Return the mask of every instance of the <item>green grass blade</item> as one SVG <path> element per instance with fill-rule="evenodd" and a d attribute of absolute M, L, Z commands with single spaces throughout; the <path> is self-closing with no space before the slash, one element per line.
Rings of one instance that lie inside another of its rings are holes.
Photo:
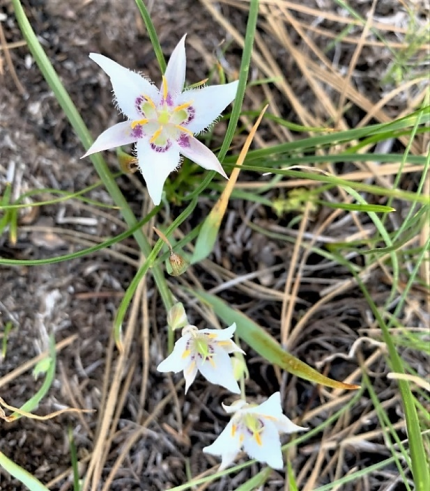
<path fill-rule="evenodd" d="M 412 473 L 417 491 L 428 491 L 430 488 L 430 471 L 427 460 L 422 438 L 419 421 L 413 395 L 408 383 L 410 382 L 398 379 L 398 384 L 404 408 L 408 437 L 410 447 L 412 466 Z M 401 359 L 397 351 L 388 327 L 380 313 L 370 294 L 360 278 L 344 259 L 338 255 L 339 261 L 349 268 L 351 272 L 354 276 L 366 299 L 382 331 L 383 339 L 387 346 L 389 355 L 389 360 L 393 371 L 402 374 L 404 373 L 403 364 Z M 425 253 L 429 245 L 430 237 L 425 248 L 423 248 Z"/>
<path fill-rule="evenodd" d="M 15 463 L 7 457 L 0 451 L 0 466 L 8 472 L 12 476 L 20 482 L 25 486 L 31 491 L 48 491 L 50 490 L 46 487 L 37 479 L 27 471 Z"/>
<path fill-rule="evenodd" d="M 38 391 L 26 402 L 21 406 L 20 410 L 27 412 L 31 412 L 36 409 L 37 409 L 41 401 L 45 396 L 49 390 L 53 382 L 55 376 L 56 364 L 56 359 L 55 340 L 52 334 L 49 338 L 49 351 L 48 366 L 46 371 L 46 375 L 42 385 Z M 15 412 L 9 417 L 15 420 L 24 417 Z M 42 361 L 47 361 L 46 359 Z"/>
<path fill-rule="evenodd" d="M 319 384 L 334 388 L 339 388 L 349 390 L 357 389 L 359 386 L 336 381 L 323 375 L 308 365 L 284 350 L 276 340 L 268 333 L 248 317 L 242 313 L 229 307 L 224 301 L 213 295 L 202 291 L 191 292 L 198 298 L 211 306 L 219 317 L 228 325 L 235 322 L 237 326 L 236 333 L 252 348 L 269 362 L 277 365 L 286 371 L 303 379 Z"/>
<path fill-rule="evenodd" d="M 166 67 L 166 63 L 158 37 L 156 31 L 149 13 L 145 5 L 142 0 L 135 0 L 136 4 L 144 22 L 147 30 L 158 62 L 160 67 L 161 72 L 164 74 Z"/>
<path fill-rule="evenodd" d="M 47 259 L 29 260 L 21 260 L 0 258 L 0 265 L 23 266 L 33 266 L 57 263 L 81 257 L 102 250 L 119 242 L 134 234 L 136 230 L 138 230 L 154 216 L 158 210 L 158 208 L 154 208 L 146 217 L 138 222 L 128 230 L 114 237 L 94 246 L 72 253 Z"/>

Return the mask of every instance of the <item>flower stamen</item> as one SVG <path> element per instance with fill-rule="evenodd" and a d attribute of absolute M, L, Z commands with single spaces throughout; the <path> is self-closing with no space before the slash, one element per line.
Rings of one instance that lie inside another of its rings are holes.
<path fill-rule="evenodd" d="M 189 107 L 192 105 L 192 100 L 191 102 L 185 103 L 180 105 L 173 109 L 173 112 L 176 112 Z"/>
<path fill-rule="evenodd" d="M 148 102 L 151 107 L 156 110 L 156 106 L 152 99 L 148 96 L 144 95 L 143 96 L 147 103 Z"/>
<path fill-rule="evenodd" d="M 182 132 L 189 134 L 191 136 L 193 136 L 193 132 L 188 129 L 180 125 L 173 125 Z"/>
<path fill-rule="evenodd" d="M 140 119 L 142 120 L 137 120 L 132 122 L 131 124 L 131 128 L 134 129 L 135 129 L 136 126 L 141 125 L 147 124 L 150 121 L 147 119 Z"/>
<path fill-rule="evenodd" d="M 168 91 L 167 81 L 165 77 L 163 75 L 162 79 L 163 93 L 163 97 L 164 101 L 167 101 Z"/>
<path fill-rule="evenodd" d="M 160 126 L 156 132 L 155 130 L 155 132 L 151 138 L 150 137 L 149 143 L 154 143 L 154 142 L 161 134 L 163 130 L 163 126 Z"/>

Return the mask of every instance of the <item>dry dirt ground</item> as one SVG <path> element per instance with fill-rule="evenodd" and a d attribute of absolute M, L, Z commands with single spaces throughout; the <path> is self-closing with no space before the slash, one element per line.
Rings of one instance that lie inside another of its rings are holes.
<path fill-rule="evenodd" d="M 47 350 L 48 333 L 60 344 L 55 382 L 39 407 L 38 414 L 46 414 L 67 406 L 96 410 L 92 414 L 64 415 L 44 422 L 23 418 L 11 424 L 0 423 L 0 451 L 56 490 L 72 489 L 68 429 L 72 428 L 82 476 L 86 473 L 106 406 L 106 399 L 118 355 L 112 344 L 111 329 L 117 307 L 136 270 L 140 254 L 132 237 L 111 251 L 61 263 L 34 267 L 0 267 L 0 329 L 12 321 L 5 358 L 0 363 L 1 397 L 18 408 L 41 386 L 32 376 L 30 365 L 20 373 L 18 368 Z M 154 370 L 166 351 L 165 312 L 150 275 L 143 287 L 133 343 L 115 403 L 116 412 L 99 475 L 102 485 L 112 475 L 111 490 L 161 491 L 179 485 L 218 463 L 202 454 L 201 448 L 211 443 L 227 420 L 219 405 L 229 397 L 223 389 L 210 387 L 199 378 L 186 398 L 180 388 L 174 398 L 172 380 Z M 52 188 L 74 192 L 99 181 L 89 160 L 79 160 L 84 150 L 25 46 L 8 0 L 0 0 L 1 29 L 9 46 L 10 66 L 3 50 L 0 54 L 0 187 L 13 175 L 13 197 L 36 188 Z M 103 0 L 68 2 L 57 0 L 26 0 L 22 4 L 49 57 L 94 137 L 120 119 L 112 104 L 109 80 L 88 57 L 88 52 L 100 52 L 159 81 L 158 66 L 134 1 Z M 219 293 L 278 337 L 282 309 L 283 291 L 294 244 L 271 239 L 245 225 L 249 220 L 275 233 L 284 231 L 293 216 L 278 218 L 271 208 L 236 199 L 232 204 L 212 261 L 191 268 L 187 280 L 168 279 L 176 295 L 180 282 L 199 283 L 209 290 L 232 278 L 259 271 L 260 277 Z M 22 212 L 15 244 L 6 231 L 0 239 L 0 257 L 17 259 L 41 259 L 69 253 L 124 231 L 125 227 L 117 210 L 96 208 L 78 201 L 69 201 Z M 241 49 L 204 4 L 209 4 L 243 35 L 246 23 L 246 4 L 166 0 L 151 2 L 153 19 L 165 54 L 169 54 L 184 32 L 188 32 L 188 80 L 205 79 L 224 40 L 231 42 L 223 62 L 228 75 L 234 78 L 239 68 Z M 333 353 L 347 354 L 361 329 L 369 327 L 369 311 L 357 286 L 322 306 L 311 318 L 290 348 L 294 354 L 313 366 Z M 309 87 L 292 57 L 272 32 L 266 17 L 259 25 L 259 52 L 264 43 L 296 95 L 302 118 L 280 89 L 271 91 L 273 110 L 290 121 L 321 123 L 328 110 Z M 278 374 L 252 352 L 247 353 L 251 376 L 247 391 L 250 397 L 266 397 L 282 386 L 285 412 L 292 417 L 304 416 L 331 398 L 308 383 Z M 380 47 L 365 46 L 353 82 L 366 104 L 355 101 L 345 115 L 345 123 L 353 127 L 384 94 L 376 82 L 386 70 L 390 60 Z M 301 282 L 293 315 L 293 324 L 319 299 L 321 290 L 350 275 L 340 266 L 323 263 L 320 256 L 310 256 L 302 275 L 313 279 Z M 339 469 L 329 465 L 336 448 L 326 450 L 326 469 L 316 481 L 321 485 L 352 468 L 364 468 L 388 456 L 381 434 L 373 445 L 345 449 Z M 141 177 L 120 176 L 117 181 L 138 217 L 148 208 L 148 200 Z M 319 366 L 326 374 L 343 380 L 357 368 L 357 359 L 335 358 Z M 377 375 L 387 369 L 381 354 L 371 366 L 376 391 L 385 393 L 384 400 L 397 397 L 394 386 Z M 206 488 L 233 490 L 260 469 L 257 464 Z M 318 437 L 290 456 L 298 475 L 320 446 Z M 387 120 L 400 114 L 419 91 L 391 98 L 382 109 Z M 374 475 L 354 489 L 380 490 L 383 483 L 397 478 L 394 466 Z M 290 138 L 291 134 L 265 125 L 256 147 Z M 376 302 L 383 303 L 389 291 L 379 270 L 368 286 Z M 341 51 L 328 54 L 344 72 L 357 45 L 345 44 Z M 204 198 L 181 232 L 186 233 L 206 215 L 212 202 Z M 246 99 L 245 108 L 256 110 L 270 93 L 257 86 Z M 394 19 L 398 3 L 379 1 L 375 13 L 379 19 Z M 348 416 L 355 421 L 372 408 L 366 393 Z M 23 489 L 0 468 L 0 491 Z M 285 474 L 274 472 L 265 490 L 284 489 Z M 109 194 L 100 186 L 88 195 L 93 199 L 111 205 Z M 326 231 L 340 240 L 354 224 L 349 222 Z M 343 15 L 334 3 L 321 1 L 308 6 Z M 204 326 L 200 308 L 189 306 L 190 320 Z M 168 221 L 183 209 L 173 205 L 168 212 L 162 212 L 158 221 Z M 331 414 L 330 407 L 306 423 L 312 427 Z M 390 409 L 393 424 L 402 420 L 397 401 Z M 359 431 L 369 431 L 378 427 L 373 414 Z M 251 70 L 253 79 L 268 77 L 256 63 Z M 315 213 L 310 223 L 310 232 L 326 218 Z M 215 133 L 214 149 L 220 140 L 225 124 L 221 122 Z M 105 155 L 114 173 L 118 170 L 113 152 Z M 365 2 L 353 2 L 364 16 L 370 6 Z M 329 31 L 335 21 L 321 20 L 316 24 Z M 413 189 L 417 180 L 412 174 L 404 187 Z M 292 32 L 291 44 L 307 50 Z M 374 349 L 363 344 L 362 355 L 365 359 Z M 302 22 L 311 22 L 304 14 L 294 12 Z M 113 473 L 113 465 L 124 451 L 119 467 Z M 330 86 L 325 95 L 340 97 Z M 233 144 L 237 149 L 243 141 L 239 136 Z M 391 32 L 393 42 L 402 35 Z M 384 117 L 376 115 L 370 121 L 381 121 Z M 390 489 L 403 489 L 400 482 Z M 309 466 L 302 479 L 312 472 Z M 50 197 L 45 193 L 36 200 Z"/>

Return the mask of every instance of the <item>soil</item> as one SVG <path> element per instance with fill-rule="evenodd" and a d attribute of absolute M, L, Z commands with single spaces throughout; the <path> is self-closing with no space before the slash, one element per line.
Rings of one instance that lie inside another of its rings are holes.
<path fill-rule="evenodd" d="M 140 253 L 133 238 L 128 238 L 110 252 L 103 252 L 49 265 L 0 267 L 0 331 L 10 324 L 6 355 L 0 363 L 0 396 L 9 404 L 20 408 L 41 386 L 44 377 L 34 378 L 31 366 L 7 380 L 6 376 L 47 350 L 50 335 L 65 346 L 58 350 L 55 381 L 35 412 L 42 416 L 69 406 L 95 411 L 84 414 L 67 413 L 44 421 L 22 418 L 12 423 L 0 422 L 0 451 L 46 484 L 65 474 L 48 487 L 60 491 L 72 489 L 70 429 L 73 435 L 81 476 L 85 475 L 105 406 L 105 386 L 111 379 L 117 354 L 112 344 L 112 323 L 121 300 L 136 271 Z M 229 393 L 198 378 L 185 398 L 181 387 L 176 398 L 165 400 L 181 377 L 169 378 L 155 370 L 166 350 L 166 312 L 150 275 L 144 293 L 148 312 L 138 315 L 139 326 L 150 323 L 148 351 L 144 352 L 143 327 L 137 328 L 123 380 L 131 373 L 124 399 L 115 432 L 102 469 L 100 490 L 132 434 L 141 430 L 141 437 L 132 445 L 108 489 L 158 491 L 178 486 L 219 463 L 200 450 L 211 443 L 228 421 L 220 405 L 232 400 Z M 122 119 L 112 105 L 110 84 L 104 73 L 87 57 L 89 52 L 100 52 L 126 66 L 140 71 L 158 83 L 160 78 L 158 65 L 134 1 L 90 0 L 73 3 L 56 0 L 23 1 L 28 19 L 93 136 Z M 0 57 L 0 197 L 13 175 L 13 200 L 29 190 L 52 188 L 73 193 L 100 181 L 89 160 L 80 158 L 85 151 L 25 45 L 8 50 L 19 83 L 15 82 L 5 56 Z M 187 282 L 211 290 L 227 279 L 216 267 L 232 272 L 234 277 L 265 270 L 255 284 L 281 293 L 295 244 L 269 238 L 246 226 L 249 221 L 272 231 L 288 225 L 295 214 L 279 218 L 271 208 L 233 199 L 211 263 L 191 267 Z M 42 259 L 70 253 L 126 230 L 118 209 L 93 207 L 75 199 L 20 211 L 16 242 L 6 228 L 0 238 L 0 257 L 11 259 Z M 357 368 L 357 359 L 346 357 L 361 329 L 369 327 L 369 308 L 357 286 L 317 310 L 290 348 L 293 354 L 313 366 L 322 361 L 324 373 L 341 381 Z M 232 38 L 216 24 L 210 12 L 194 0 L 150 2 L 152 18 L 166 56 L 187 31 L 187 78 L 192 81 L 205 79 L 223 42 Z M 304 416 L 325 401 L 328 394 L 306 382 L 280 374 L 249 349 L 247 357 L 251 377 L 246 389 L 249 397 L 260 401 L 282 387 L 284 411 L 292 418 Z M 279 338 L 282 301 L 251 287 L 243 290 L 232 288 L 218 294 Z M 302 283 L 293 317 L 295 323 L 320 297 L 321 286 L 350 276 L 344 268 L 322 264 L 320 256 L 310 255 L 304 275 L 317 280 Z M 389 456 L 381 435 L 378 444 L 344 449 L 342 470 L 364 468 Z M 137 174 L 120 176 L 117 181 L 138 218 L 148 207 L 143 179 Z M 371 48 L 366 48 L 362 77 L 356 77 L 364 93 L 376 103 L 383 93 L 375 93 L 375 80 L 382 69 Z M 9 0 L 0 0 L 0 21 L 7 44 L 23 41 Z M 261 469 L 256 463 L 205 488 L 212 490 L 234 490 Z M 289 456 L 297 476 L 321 441 L 319 435 Z M 395 387 L 377 375 L 388 370 L 382 356 L 373 365 L 375 390 L 394 396 Z M 222 4 L 221 11 L 240 32 L 245 33 L 246 13 L 242 8 Z M 382 305 L 390 292 L 379 269 L 369 285 L 375 302 Z M 227 74 L 233 78 L 239 70 L 241 49 L 233 42 L 225 54 Z M 203 197 L 191 220 L 180 229 L 185 234 L 205 217 L 214 202 Z M 356 421 L 372 410 L 369 394 L 364 394 L 347 417 Z M 0 467 L 0 491 L 20 490 L 24 488 Z M 275 471 L 264 489 L 273 490 L 287 489 L 285 473 Z M 278 94 L 275 106 L 284 117 L 298 123 L 293 109 Z M 301 80 L 288 76 L 304 104 L 314 104 Z M 189 320 L 200 327 L 208 325 L 198 306 L 188 305 Z M 113 200 L 101 185 L 86 196 L 110 206 Z M 254 110 L 265 96 L 258 87 L 246 99 L 245 108 Z M 160 223 L 178 215 L 183 207 L 172 202 L 171 209 L 160 213 Z M 373 474 L 366 489 L 382 489 L 383 475 Z M 225 125 L 222 121 L 214 132 L 213 148 L 220 144 Z M 379 16 L 394 15 L 389 2 L 379 2 Z M 346 117 L 352 126 L 364 112 L 354 107 Z M 263 125 L 262 129 L 267 145 L 280 138 Z M 114 153 L 105 153 L 112 173 L 119 172 Z M 148 362 L 148 392 L 142 406 L 142 383 Z M 328 409 L 306 424 L 312 427 L 333 413 Z M 398 115 L 400 100 L 385 109 L 390 117 Z M 182 279 L 169 278 L 169 284 L 177 296 Z M 398 405 L 392 407 L 393 423 L 403 420 Z M 282 60 L 286 52 L 273 42 L 273 55 Z M 379 425 L 373 413 L 364 429 L 370 431 Z M 341 240 L 346 230 L 333 228 L 331 238 Z M 334 479 L 334 470 L 316 482 L 322 485 Z M 233 153 L 241 146 L 244 137 L 238 136 L 233 143 Z M 312 219 L 316 227 L 326 216 L 315 213 Z M 34 199 L 38 200 L 53 198 L 46 190 Z M 374 350 L 363 344 L 363 358 Z M 385 470 L 391 477 L 397 472 L 394 466 Z M 155 416 L 147 427 L 143 423 L 151 414 Z M 259 30 L 267 40 L 267 33 L 260 24 Z M 412 176 L 409 185 L 413 188 L 417 180 Z M 332 353 L 333 361 L 323 362 Z M 251 174 L 241 179 L 257 179 Z M 328 461 L 336 445 L 327 454 Z M 157 238 L 148 232 L 153 243 Z"/>

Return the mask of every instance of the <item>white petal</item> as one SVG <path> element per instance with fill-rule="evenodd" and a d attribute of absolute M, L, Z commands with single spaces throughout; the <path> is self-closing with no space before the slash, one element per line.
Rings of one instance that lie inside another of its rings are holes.
<path fill-rule="evenodd" d="M 228 353 L 231 353 L 238 352 L 243 354 L 246 355 L 245 351 L 242 350 L 237 344 L 230 340 L 225 340 L 227 341 L 222 341 L 222 345 L 219 347 L 223 347 L 221 348 Z"/>
<path fill-rule="evenodd" d="M 109 58 L 99 54 L 91 53 L 90 58 L 98 64 L 106 73 L 110 78 L 117 103 L 122 112 L 130 119 L 138 119 L 143 117 L 136 109 L 136 99 L 144 95 L 149 96 L 157 104 L 159 97 L 159 93 L 156 87 L 147 80 L 138 74 L 120 65 Z"/>
<path fill-rule="evenodd" d="M 184 92 L 178 99 L 178 104 L 191 102 L 195 112 L 194 118 L 185 126 L 194 133 L 198 133 L 204 130 L 214 122 L 228 105 L 233 101 L 236 96 L 238 85 L 238 80 L 232 83 L 221 85 L 215 85 L 204 87 L 200 89 L 192 89 Z"/>
<path fill-rule="evenodd" d="M 209 170 L 213 170 L 219 173 L 224 177 L 227 178 L 227 176 L 215 154 L 198 140 L 191 136 L 183 137 L 177 142 L 175 144 L 180 153 L 202 167 Z"/>
<path fill-rule="evenodd" d="M 279 432 L 286 433 L 291 433 L 299 431 L 307 431 L 307 428 L 301 427 L 295 424 L 287 417 L 282 412 L 280 392 L 276 392 L 268 399 L 263 403 L 258 406 L 248 409 L 247 412 L 261 415 L 264 421 L 264 416 L 267 416 L 271 418 L 275 418 L 274 423 Z"/>
<path fill-rule="evenodd" d="M 284 467 L 282 455 L 280 439 L 276 428 L 273 423 L 265 421 L 265 426 L 263 430 L 260 434 L 261 440 L 261 445 L 258 444 L 255 438 L 250 435 L 247 435 L 244 441 L 244 449 L 250 457 L 257 460 L 262 463 L 266 463 L 271 467 L 275 469 L 282 470 Z"/>
<path fill-rule="evenodd" d="M 109 128 L 102 133 L 91 146 L 82 158 L 95 153 L 128 144 L 136 142 L 138 138 L 133 133 L 130 121 L 119 123 Z"/>
<path fill-rule="evenodd" d="M 294 433 L 300 431 L 308 431 L 309 428 L 301 427 L 292 422 L 287 416 L 283 415 L 281 415 L 274 423 L 280 433 L 287 433 L 285 434 Z"/>
<path fill-rule="evenodd" d="M 173 350 L 171 354 L 163 361 L 158 365 L 157 370 L 161 372 L 171 372 L 177 373 L 187 368 L 191 361 L 189 357 L 183 357 L 190 335 L 181 337 L 176 343 Z"/>
<path fill-rule="evenodd" d="M 136 146 L 139 168 L 142 173 L 147 185 L 148 191 L 151 198 L 155 205 L 160 204 L 164 184 L 169 174 L 179 165 L 179 152 L 176 145 L 173 144 L 166 152 L 158 152 L 154 150 L 148 140 L 142 139 L 138 141 Z"/>
<path fill-rule="evenodd" d="M 193 361 L 190 366 L 187 367 L 184 371 L 184 376 L 186 384 L 185 387 L 185 394 L 186 394 L 189 388 L 194 381 L 198 371 L 197 366 L 194 361 Z"/>
<path fill-rule="evenodd" d="M 232 414 L 237 412 L 249 405 L 245 401 L 241 399 L 235 401 L 232 405 L 228 406 L 222 403 L 221 404 L 224 410 L 227 414 Z M 237 417 L 239 418 L 240 416 L 238 413 Z"/>
<path fill-rule="evenodd" d="M 203 447 L 203 452 L 209 454 L 216 456 L 221 456 L 222 460 L 220 470 L 224 469 L 230 465 L 234 460 L 237 454 L 239 453 L 241 446 L 239 433 L 237 431 L 233 437 L 232 434 L 232 430 L 233 424 L 231 420 L 226 427 L 214 442 L 214 443 L 207 447 Z"/>
<path fill-rule="evenodd" d="M 197 366 L 204 377 L 213 384 L 216 384 L 226 388 L 233 393 L 240 394 L 240 389 L 237 382 L 234 377 L 233 367 L 229 356 L 225 351 L 218 347 L 214 346 L 214 355 L 213 360 L 214 366 L 207 360 Z"/>
<path fill-rule="evenodd" d="M 256 413 L 273 417 L 278 418 L 282 416 L 283 414 L 281 405 L 281 401 L 280 392 L 277 392 L 270 396 L 267 400 L 261 404 L 248 410 L 248 412 L 252 413 Z"/>
<path fill-rule="evenodd" d="M 186 62 L 185 41 L 186 35 L 184 35 L 175 48 L 172 53 L 166 68 L 165 76 L 169 93 L 173 96 L 181 94 L 184 87 L 185 79 Z"/>
<path fill-rule="evenodd" d="M 227 328 L 223 329 L 204 329 L 200 330 L 200 333 L 204 333 L 208 334 L 212 336 L 217 340 L 227 340 L 231 339 L 236 329 L 236 325 L 234 322 L 232 325 Z"/>

